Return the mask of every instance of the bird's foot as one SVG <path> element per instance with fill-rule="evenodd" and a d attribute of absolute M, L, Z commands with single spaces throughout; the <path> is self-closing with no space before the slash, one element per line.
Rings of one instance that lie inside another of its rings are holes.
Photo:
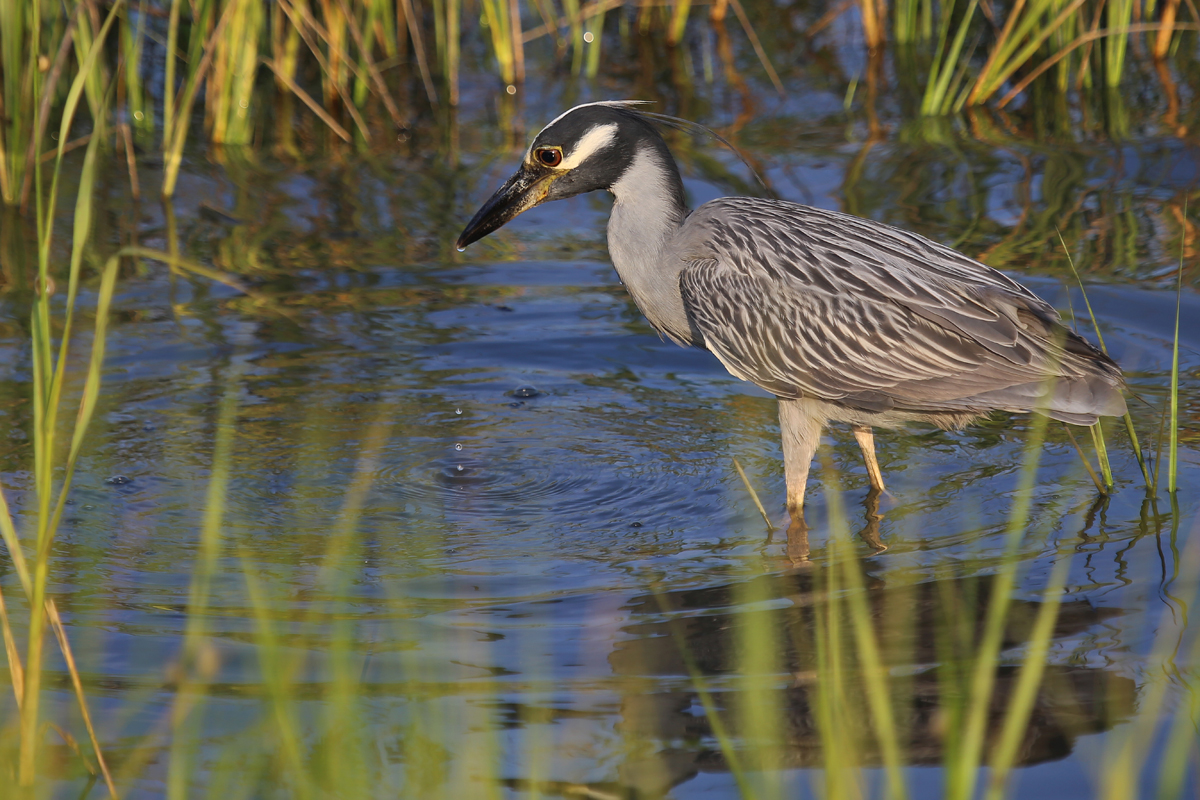
<path fill-rule="evenodd" d="M 789 519 L 786 531 L 786 554 L 789 561 L 795 566 L 808 563 L 810 551 L 808 539 L 808 526 L 804 518 L 802 506 L 795 508 L 789 508 Z"/>
<path fill-rule="evenodd" d="M 861 539 L 877 553 L 887 550 L 888 546 L 881 541 L 880 524 L 884 518 L 884 514 L 880 510 L 881 498 L 886 492 L 873 487 L 868 493 L 864 501 L 864 519 L 866 524 L 859 534 Z"/>

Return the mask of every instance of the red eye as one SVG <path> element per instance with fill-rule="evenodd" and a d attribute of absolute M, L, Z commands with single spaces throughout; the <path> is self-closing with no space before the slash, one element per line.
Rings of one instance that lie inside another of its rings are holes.
<path fill-rule="evenodd" d="M 560 150 L 556 149 L 544 148 L 536 151 L 536 157 L 541 164 L 550 167 L 556 167 L 562 162 L 562 154 Z"/>

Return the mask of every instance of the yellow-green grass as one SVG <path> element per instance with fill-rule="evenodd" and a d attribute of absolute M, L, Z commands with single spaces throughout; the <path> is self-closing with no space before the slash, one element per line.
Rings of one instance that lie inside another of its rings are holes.
<path fill-rule="evenodd" d="M 149 146 L 159 125 L 166 174 L 162 194 L 172 196 L 198 101 L 204 113 L 203 137 L 216 144 L 244 145 L 263 140 L 263 119 L 279 98 L 299 99 L 333 134 L 353 146 L 394 140 L 387 128 L 405 128 L 427 108 L 459 103 L 463 59 L 489 54 L 479 65 L 497 74 L 496 93 L 516 93 L 525 81 L 527 57 L 570 59 L 573 74 L 597 79 L 631 47 L 629 18 L 636 17 L 638 34 L 658 38 L 690 60 L 689 39 L 731 41 L 724 27 L 727 6 L 737 19 L 737 46 L 752 50 L 764 76 L 782 93 L 788 91 L 775 66 L 795 60 L 786 39 L 760 37 L 759 29 L 785 22 L 771 3 L 716 0 L 705 14 L 694 13 L 702 6 L 680 0 L 664 11 L 629 0 L 563 1 L 545 0 L 432 0 L 429 14 L 411 0 L 284 0 L 274 5 L 255 0 L 143 0 L 117 5 L 120 47 L 107 48 L 88 71 L 80 68 L 95 36 L 98 19 L 86 2 L 0 0 L 0 66 L 5 123 L 0 132 L 0 195 L 9 206 L 26 202 L 42 137 L 30 124 L 36 115 L 43 123 L 63 110 L 64 87 L 82 73 L 93 128 L 102 134 L 114 120 L 135 130 L 141 147 Z M 1158 8 L 1141 0 L 1115 0 L 1099 8 L 1092 0 L 1019 0 L 989 5 L 986 16 L 977 0 L 936 4 L 928 0 L 903 0 L 888 14 L 885 3 L 869 3 L 860 17 L 875 60 L 888 57 L 887 42 L 897 42 L 897 66 L 923 86 L 920 112 L 933 117 L 988 103 L 1005 106 L 1053 67 L 1052 92 L 1039 102 L 1113 105 L 1111 100 L 1088 92 L 1117 89 L 1128 72 L 1129 40 L 1153 35 L 1155 57 L 1165 64 L 1172 44 L 1198 27 L 1195 22 L 1177 22 L 1171 1 Z M 153 64 L 146 46 L 149 15 L 166 17 L 165 51 L 175 55 Z M 115 104 L 104 104 L 101 92 L 115 74 L 122 82 Z M 280 146 L 294 148 L 287 119 L 280 122 Z M 426 99 L 417 104 L 407 84 L 418 78 Z M 1166 69 L 1163 89 L 1178 98 L 1176 81 Z M 159 73 L 165 77 L 161 98 L 149 91 Z M 873 67 L 868 73 L 872 88 L 882 73 Z M 725 73 L 737 74 L 730 60 Z"/>

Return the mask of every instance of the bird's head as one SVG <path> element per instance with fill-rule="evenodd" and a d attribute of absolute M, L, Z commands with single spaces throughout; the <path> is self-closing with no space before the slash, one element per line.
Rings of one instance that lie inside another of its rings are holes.
<path fill-rule="evenodd" d="M 520 167 L 479 210 L 463 230 L 456 243 L 459 250 L 493 232 L 526 210 L 542 203 L 601 189 L 609 189 L 622 178 L 640 151 L 648 147 L 666 152 L 665 144 L 649 119 L 634 110 L 635 102 L 608 101 L 578 106 L 561 115 L 539 132 L 526 152 Z"/>

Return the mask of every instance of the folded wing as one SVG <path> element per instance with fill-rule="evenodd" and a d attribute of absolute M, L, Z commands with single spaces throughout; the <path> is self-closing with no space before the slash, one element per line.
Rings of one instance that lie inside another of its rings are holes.
<path fill-rule="evenodd" d="M 693 326 L 730 372 L 784 398 L 816 397 L 866 411 L 941 414 L 983 413 L 995 409 L 1022 411 L 1039 407 L 1056 419 L 1088 425 L 1099 415 L 1124 414 L 1121 371 L 1110 359 L 1064 327 L 1050 305 L 998 272 L 917 235 L 843 215 L 783 202 L 736 198 L 706 204 L 688 219 L 680 242 L 694 257 L 680 277 L 680 286 Z"/>

